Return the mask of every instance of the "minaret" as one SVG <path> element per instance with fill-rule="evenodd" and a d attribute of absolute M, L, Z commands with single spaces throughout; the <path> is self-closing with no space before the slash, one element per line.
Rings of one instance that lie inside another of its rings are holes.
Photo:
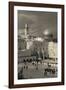
<path fill-rule="evenodd" d="M 25 24 L 25 36 L 27 39 L 28 31 L 28 24 Z"/>
<path fill-rule="evenodd" d="M 30 40 L 28 36 L 29 36 L 28 29 L 28 24 L 25 24 L 25 35 L 26 45 L 26 49 L 31 49 L 29 48 L 33 45 L 33 41 Z"/>

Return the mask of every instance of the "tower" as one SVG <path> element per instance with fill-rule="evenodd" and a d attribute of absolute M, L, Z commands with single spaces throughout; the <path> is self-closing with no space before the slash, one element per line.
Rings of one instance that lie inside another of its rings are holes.
<path fill-rule="evenodd" d="M 28 34 L 28 24 L 25 24 L 25 37 L 28 38 L 27 36 Z"/>
<path fill-rule="evenodd" d="M 25 24 L 25 35 L 26 45 L 26 49 L 31 49 L 29 48 L 33 45 L 33 41 L 29 39 L 29 35 L 28 28 L 28 24 Z"/>

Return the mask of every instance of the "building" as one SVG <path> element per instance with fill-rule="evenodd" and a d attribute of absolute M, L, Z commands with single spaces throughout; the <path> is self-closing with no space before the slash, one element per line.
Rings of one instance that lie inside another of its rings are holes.
<path fill-rule="evenodd" d="M 19 51 L 18 55 L 19 61 L 23 60 L 21 61 L 26 60 L 34 60 L 38 59 L 39 60 L 43 60 L 49 58 L 55 58 L 57 57 L 56 53 L 57 55 L 57 42 L 54 42 L 53 39 L 53 35 L 49 33 L 50 34 L 46 33 L 45 33 L 43 37 L 41 36 L 42 37 L 37 36 L 33 36 L 32 34 L 32 37 L 29 33 L 29 29 L 27 24 L 25 24 L 25 29 L 23 31 L 19 32 L 18 41 L 18 53 Z"/>

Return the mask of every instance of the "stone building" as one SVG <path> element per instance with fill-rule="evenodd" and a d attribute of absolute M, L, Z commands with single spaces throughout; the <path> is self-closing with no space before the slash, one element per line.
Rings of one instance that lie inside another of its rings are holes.
<path fill-rule="evenodd" d="M 29 33 L 29 29 L 27 24 L 25 24 L 25 29 L 23 31 L 19 32 L 18 43 L 18 50 L 19 54 L 18 55 L 20 61 L 21 59 L 21 58 L 26 60 L 31 59 L 33 60 L 36 59 L 36 56 L 38 60 L 42 60 L 46 59 L 50 57 L 52 58 L 56 58 L 57 57 L 56 53 L 57 55 L 57 41 L 56 44 L 53 40 L 53 35 L 49 33 L 49 34 L 47 33 L 43 36 L 39 37 L 39 36 L 30 35 Z M 52 51 L 51 49 L 52 47 Z M 54 56 L 53 54 L 54 52 Z"/>

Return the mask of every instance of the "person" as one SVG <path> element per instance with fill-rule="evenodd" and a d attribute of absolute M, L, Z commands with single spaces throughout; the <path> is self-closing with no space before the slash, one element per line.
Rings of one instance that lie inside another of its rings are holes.
<path fill-rule="evenodd" d="M 18 74 L 18 79 L 22 79 L 23 77 L 23 66 Z"/>
<path fill-rule="evenodd" d="M 51 67 L 51 64 L 50 66 L 48 62 L 47 65 L 49 69 Z"/>
<path fill-rule="evenodd" d="M 28 69 L 28 66 L 26 66 L 26 69 Z"/>

